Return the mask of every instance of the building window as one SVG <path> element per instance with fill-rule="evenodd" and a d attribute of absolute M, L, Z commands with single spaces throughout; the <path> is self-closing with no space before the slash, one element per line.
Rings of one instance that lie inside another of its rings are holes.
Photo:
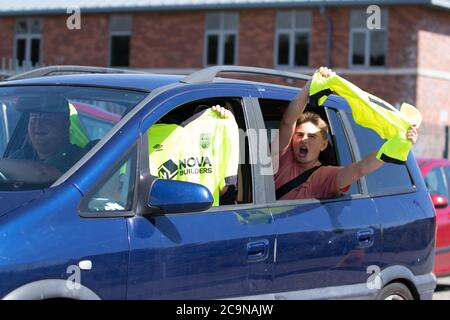
<path fill-rule="evenodd" d="M 238 14 L 232 13 L 215 13 L 215 14 L 206 14 L 206 23 L 204 65 L 232 65 L 237 63 L 237 50 L 238 28 L 239 18 Z"/>
<path fill-rule="evenodd" d="M 42 29 L 41 19 L 22 19 L 16 21 L 15 30 L 15 57 L 18 66 L 35 66 L 41 62 L 41 51 Z"/>
<path fill-rule="evenodd" d="M 110 66 L 117 67 L 128 67 L 130 59 L 130 49 L 132 29 L 132 20 L 131 16 L 117 15 L 119 16 L 111 16 L 110 21 Z"/>
<path fill-rule="evenodd" d="M 304 11 L 293 11 L 289 12 L 278 12 L 276 18 L 276 24 L 275 65 L 280 67 L 285 67 L 308 66 L 309 60 L 310 27 L 311 25 L 311 16 L 310 12 Z"/>
<path fill-rule="evenodd" d="M 387 10 L 383 9 L 381 12 L 380 20 L 381 24 L 379 29 L 374 29 L 372 30 L 367 27 L 367 20 L 370 16 L 363 10 L 354 10 L 351 12 L 350 31 L 350 36 L 349 65 L 352 67 L 381 67 L 386 65 L 387 39 Z"/>

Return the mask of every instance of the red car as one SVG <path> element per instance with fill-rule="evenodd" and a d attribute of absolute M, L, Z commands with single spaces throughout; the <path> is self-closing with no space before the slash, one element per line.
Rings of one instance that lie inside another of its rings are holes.
<path fill-rule="evenodd" d="M 436 215 L 437 234 L 436 237 L 436 253 L 434 270 L 435 276 L 441 276 L 450 274 L 450 207 L 448 201 L 450 198 L 450 160 L 444 159 L 417 159 L 422 174 L 435 207 Z"/>

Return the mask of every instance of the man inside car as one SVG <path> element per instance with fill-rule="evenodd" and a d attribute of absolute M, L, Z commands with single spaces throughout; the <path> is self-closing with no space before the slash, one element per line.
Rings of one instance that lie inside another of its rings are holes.
<path fill-rule="evenodd" d="M 28 114 L 27 133 L 22 146 L 18 150 L 14 151 L 5 159 L 0 160 L 0 177 L 5 181 L 16 181 L 34 183 L 49 183 L 54 181 L 71 167 L 77 161 L 83 156 L 84 152 L 83 148 L 70 143 L 70 122 L 69 103 L 65 98 L 58 96 L 25 96 L 19 98 L 16 104 L 16 110 L 23 113 Z"/>

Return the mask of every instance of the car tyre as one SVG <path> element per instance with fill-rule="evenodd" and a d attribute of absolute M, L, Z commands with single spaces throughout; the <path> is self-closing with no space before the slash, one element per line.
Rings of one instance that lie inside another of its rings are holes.
<path fill-rule="evenodd" d="M 391 283 L 384 287 L 379 294 L 377 298 L 377 300 L 414 300 L 414 298 L 411 292 L 406 285 L 405 285 L 401 283 Z"/>

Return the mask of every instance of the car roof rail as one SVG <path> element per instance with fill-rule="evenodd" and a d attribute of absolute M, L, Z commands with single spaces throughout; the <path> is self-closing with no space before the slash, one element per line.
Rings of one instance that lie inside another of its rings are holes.
<path fill-rule="evenodd" d="M 102 74 L 111 73 L 132 73 L 134 74 L 139 73 L 143 73 L 138 71 L 101 67 L 85 66 L 71 65 L 58 65 L 54 66 L 50 66 L 38 68 L 33 70 L 21 73 L 10 77 L 5 80 L 9 81 L 16 80 L 29 79 L 39 77 L 51 76 L 61 74 L 72 74 L 95 73 L 104 73 Z"/>
<path fill-rule="evenodd" d="M 270 69 L 266 68 L 252 67 L 243 66 L 225 65 L 221 65 L 219 66 L 215 66 L 202 69 L 191 74 L 187 76 L 179 82 L 190 84 L 194 84 L 207 83 L 211 82 L 216 78 L 219 73 L 236 73 L 241 74 L 264 75 L 275 76 L 292 79 L 308 81 L 313 77 L 303 74 L 280 70 Z"/>

